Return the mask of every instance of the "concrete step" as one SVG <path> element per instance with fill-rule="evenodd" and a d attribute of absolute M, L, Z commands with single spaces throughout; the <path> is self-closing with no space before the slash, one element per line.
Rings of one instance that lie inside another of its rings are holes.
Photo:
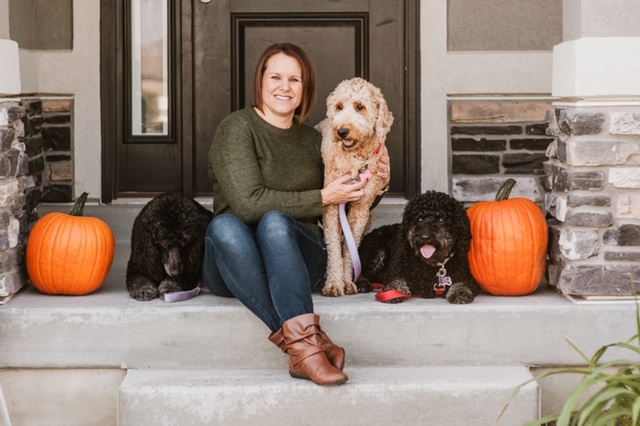
<path fill-rule="evenodd" d="M 115 263 L 105 284 L 94 294 L 77 297 L 43 295 L 29 285 L 0 309 L 0 335 L 4 343 L 0 352 L 0 366 L 15 368 L 195 368 L 277 368 L 282 362 L 281 353 L 267 340 L 268 329 L 235 299 L 203 294 L 185 302 L 167 303 L 161 301 L 139 302 L 129 297 L 124 278 L 129 251 L 128 245 L 117 245 Z M 510 365 L 541 366 L 574 365 L 583 361 L 563 338 L 568 338 L 585 353 L 591 354 L 604 344 L 626 340 L 635 334 L 635 305 L 631 303 L 615 303 L 575 305 L 548 286 L 544 286 L 533 294 L 523 297 L 500 297 L 481 295 L 470 305 L 451 305 L 443 299 L 411 299 L 399 304 L 384 304 L 377 301 L 373 293 L 335 298 L 314 294 L 315 311 L 320 314 L 323 327 L 335 341 L 346 348 L 348 366 L 393 366 Z M 611 350 L 611 359 L 615 358 L 616 352 Z"/>
<path fill-rule="evenodd" d="M 494 367 L 404 367 L 348 368 L 349 380 L 344 386 L 322 387 L 305 380 L 291 379 L 284 366 L 277 370 L 229 370 L 223 369 L 201 370 L 129 370 L 119 390 L 118 414 L 120 426 L 169 425 L 275 425 L 402 425 L 494 425 L 500 413 L 516 386 L 530 379 L 531 375 L 525 367 L 512 366 Z M 505 413 L 498 425 L 521 425 L 538 418 L 539 389 L 535 382 L 526 386 Z"/>

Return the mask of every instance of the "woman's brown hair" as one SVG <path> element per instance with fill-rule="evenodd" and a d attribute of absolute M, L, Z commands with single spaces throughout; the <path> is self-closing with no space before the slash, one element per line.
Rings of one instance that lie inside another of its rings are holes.
<path fill-rule="evenodd" d="M 295 113 L 299 117 L 299 121 L 303 122 L 310 113 L 315 102 L 316 98 L 316 82 L 315 71 L 312 63 L 306 52 L 302 48 L 290 43 L 280 43 L 269 46 L 264 52 L 257 63 L 254 81 L 254 105 L 262 111 L 262 81 L 267 65 L 268 60 L 275 54 L 282 53 L 295 59 L 299 62 L 301 68 L 303 89 L 301 104 L 296 108 Z"/>

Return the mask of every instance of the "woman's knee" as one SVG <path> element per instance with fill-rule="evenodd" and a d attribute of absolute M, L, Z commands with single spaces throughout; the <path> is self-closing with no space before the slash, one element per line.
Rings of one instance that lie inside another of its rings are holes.
<path fill-rule="evenodd" d="M 267 235 L 274 237 L 289 235 L 292 228 L 291 218 L 287 215 L 277 210 L 273 210 L 265 214 L 259 223 L 257 230 L 258 234 Z"/>
<path fill-rule="evenodd" d="M 233 215 L 227 214 L 222 214 L 214 218 L 209 225 L 206 232 L 206 238 L 217 244 L 224 244 L 235 241 L 239 233 L 240 233 L 248 229 L 242 220 Z"/>

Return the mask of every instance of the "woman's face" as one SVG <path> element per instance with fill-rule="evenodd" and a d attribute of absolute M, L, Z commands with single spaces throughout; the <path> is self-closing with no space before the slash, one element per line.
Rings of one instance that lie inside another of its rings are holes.
<path fill-rule="evenodd" d="M 293 116 L 296 108 L 300 105 L 302 100 L 303 90 L 301 66 L 295 58 L 288 56 L 283 53 L 277 53 L 268 60 L 262 80 L 262 90 L 263 112 L 268 119 L 277 116 L 281 118 Z"/>

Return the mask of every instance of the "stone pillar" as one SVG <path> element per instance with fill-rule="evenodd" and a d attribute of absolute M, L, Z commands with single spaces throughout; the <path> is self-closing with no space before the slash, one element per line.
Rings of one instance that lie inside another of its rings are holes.
<path fill-rule="evenodd" d="M 557 139 L 548 149 L 549 160 L 545 166 L 548 190 L 545 206 L 550 216 L 551 242 L 550 252 L 549 281 L 564 293 L 585 296 L 616 296 L 633 294 L 633 284 L 640 292 L 640 77 L 640 11 L 635 0 L 604 2 L 597 0 L 563 0 L 564 42 L 554 48 L 553 95 L 559 98 L 547 115 L 548 133 Z"/>
<path fill-rule="evenodd" d="M 28 178 L 28 157 L 25 153 L 25 146 L 17 139 L 25 132 L 21 119 L 24 114 L 24 110 L 17 99 L 2 98 L 3 95 L 17 95 L 21 91 L 18 44 L 14 41 L 0 38 L 0 301 L 16 292 L 28 282 L 24 265 L 24 253 L 28 224 L 27 215 L 24 208 L 26 203 L 25 188 L 35 185 L 33 180 Z"/>
<path fill-rule="evenodd" d="M 26 208 L 27 198 L 25 191 L 35 186 L 34 177 L 29 175 L 29 158 L 25 151 L 25 144 L 17 140 L 24 134 L 24 126 L 22 120 L 24 109 L 18 101 L 0 98 L 0 300 L 15 293 L 27 283 L 24 256 L 30 219 L 30 214 Z"/>

